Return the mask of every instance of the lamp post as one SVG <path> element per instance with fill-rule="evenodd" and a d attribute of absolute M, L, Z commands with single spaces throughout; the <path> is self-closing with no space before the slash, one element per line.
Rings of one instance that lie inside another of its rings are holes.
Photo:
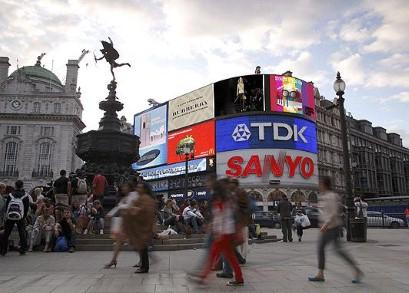
<path fill-rule="evenodd" d="M 340 113 L 341 132 L 342 136 L 343 159 L 343 163 L 345 175 L 346 196 L 347 216 L 346 222 L 347 226 L 347 240 L 351 242 L 351 219 L 354 214 L 354 210 L 353 195 L 351 174 L 350 161 L 350 157 L 348 144 L 347 129 L 347 125 L 345 109 L 344 104 L 345 99 L 343 97 L 346 85 L 344 81 L 342 80 L 339 72 L 337 72 L 336 80 L 334 82 L 333 87 L 338 97 L 338 105 Z"/>
<path fill-rule="evenodd" d="M 184 145 L 182 149 L 182 154 L 184 155 L 185 161 L 185 175 L 184 194 L 185 200 L 188 196 L 188 161 L 194 158 L 194 144 L 192 144 L 188 143 Z"/>

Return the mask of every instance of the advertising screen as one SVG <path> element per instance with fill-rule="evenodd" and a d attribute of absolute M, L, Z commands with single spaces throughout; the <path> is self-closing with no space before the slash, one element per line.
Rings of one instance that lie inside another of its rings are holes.
<path fill-rule="evenodd" d="M 309 120 L 297 117 L 281 115 L 254 115 L 250 116 L 244 116 L 231 118 L 216 121 L 216 146 L 217 152 L 222 152 L 241 149 L 289 149 L 306 151 L 313 153 L 317 153 L 316 125 Z"/>
<path fill-rule="evenodd" d="M 215 155 L 215 139 L 214 135 L 215 129 L 215 121 L 210 121 L 202 123 L 189 127 L 185 128 L 172 132 L 168 134 L 168 164 L 185 161 L 185 157 L 183 153 L 183 149 L 185 145 L 193 146 L 194 150 L 194 158 L 199 158 L 204 157 L 211 156 Z"/>
<path fill-rule="evenodd" d="M 181 175 L 185 174 L 185 162 L 181 162 L 183 163 L 179 163 L 168 165 L 162 166 L 154 168 L 146 169 L 140 171 L 140 175 L 146 180 L 152 180 L 166 178 L 168 177 Z M 207 170 L 207 158 L 198 159 L 189 161 L 188 166 L 188 173 L 195 173 L 205 171 Z"/>
<path fill-rule="evenodd" d="M 214 83 L 215 109 L 215 113 L 216 117 L 224 115 L 252 111 L 264 111 L 264 85 L 263 80 L 264 76 L 260 74 L 256 75 L 249 75 L 231 78 Z"/>
<path fill-rule="evenodd" d="M 172 131 L 190 125 L 204 121 L 214 118 L 214 99 L 213 84 L 211 84 L 169 101 L 169 114 L 168 125 L 169 131 Z"/>
<path fill-rule="evenodd" d="M 278 149 L 253 149 L 249 150 L 231 151 L 217 154 L 217 175 L 221 177 L 234 177 L 240 179 L 240 183 L 244 185 L 274 185 L 288 187 L 296 187 L 317 188 L 318 184 L 318 176 L 317 155 L 307 152 L 294 150 Z"/>
<path fill-rule="evenodd" d="M 189 189 L 187 193 L 187 198 L 185 195 L 185 191 L 182 189 L 169 192 L 169 197 L 176 200 L 180 200 L 184 199 L 184 200 L 188 199 L 193 200 L 208 200 L 210 196 L 211 192 L 206 188 L 195 188 L 193 189 Z"/>
<path fill-rule="evenodd" d="M 278 75 L 270 75 L 270 92 L 271 110 L 275 112 L 284 112 L 302 114 L 313 120 L 316 120 L 316 115 L 314 97 L 314 87 L 312 83 L 308 83 L 295 77 Z"/>
<path fill-rule="evenodd" d="M 140 137 L 140 142 L 139 150 L 140 158 L 137 163 L 133 164 L 133 168 L 138 170 L 139 169 L 151 167 L 167 163 L 167 105 L 164 105 L 140 114 L 134 117 L 134 134 Z"/>

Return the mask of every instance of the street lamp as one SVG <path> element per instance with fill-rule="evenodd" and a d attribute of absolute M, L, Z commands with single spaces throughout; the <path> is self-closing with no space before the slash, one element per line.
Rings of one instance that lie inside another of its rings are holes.
<path fill-rule="evenodd" d="M 343 97 L 346 86 L 345 82 L 342 80 L 339 72 L 337 72 L 336 80 L 334 82 L 333 87 L 335 92 L 338 97 L 338 102 L 337 106 L 339 107 L 342 139 L 343 157 L 343 161 L 345 176 L 346 196 L 347 218 L 346 216 L 347 232 L 347 240 L 351 242 L 351 219 L 354 215 L 354 205 L 353 198 L 352 183 L 350 163 L 350 157 L 348 144 L 347 129 L 346 115 L 345 111 L 344 102 L 345 101 Z"/>
<path fill-rule="evenodd" d="M 194 147 L 195 143 L 193 139 L 187 138 L 183 140 L 183 145 L 182 145 L 177 148 L 177 154 L 184 156 L 185 162 L 185 177 L 184 192 L 185 200 L 188 196 L 188 161 L 194 158 Z"/>

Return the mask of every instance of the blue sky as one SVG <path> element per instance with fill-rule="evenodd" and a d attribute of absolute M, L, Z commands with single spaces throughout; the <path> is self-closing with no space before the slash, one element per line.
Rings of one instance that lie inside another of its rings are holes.
<path fill-rule="evenodd" d="M 409 1 L 266 1 L 224 0 L 212 1 L 168 0 L 138 1 L 117 0 L 59 1 L 20 1 L 0 0 L 0 27 L 7 28 L 0 30 L 0 56 L 9 56 L 13 71 L 19 62 L 20 66 L 34 64 L 37 56 L 42 52 L 46 52 L 43 62 L 47 68 L 54 70 L 61 80 L 65 80 L 65 65 L 68 58 L 78 58 L 83 48 L 99 54 L 100 41 L 110 36 L 121 54 L 119 61 L 130 62 L 133 67 L 117 69 L 117 78 L 119 82 L 118 95 L 125 106 L 123 113 L 131 122 L 133 114 L 146 108 L 148 98 L 164 101 L 212 82 L 234 76 L 253 73 L 256 65 L 261 65 L 263 73 L 281 73 L 290 69 L 296 77 L 309 81 L 313 81 L 322 95 L 333 100 L 332 84 L 338 69 L 347 84 L 345 99 L 348 110 L 355 118 L 372 120 L 374 126 L 381 125 L 390 131 L 401 133 L 405 145 L 409 146 L 409 16 Z M 79 78 L 85 110 L 83 117 L 88 129 L 96 129 L 102 114 L 96 104 L 107 95 L 105 84 L 110 80 L 108 65 L 104 63 L 95 64 L 91 53 L 82 61 Z"/>

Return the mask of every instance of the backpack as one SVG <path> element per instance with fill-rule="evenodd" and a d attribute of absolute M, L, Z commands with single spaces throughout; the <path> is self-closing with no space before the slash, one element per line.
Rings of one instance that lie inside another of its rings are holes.
<path fill-rule="evenodd" d="M 7 219 L 10 220 L 18 221 L 23 219 L 24 217 L 24 206 L 23 199 L 24 199 L 29 195 L 25 194 L 23 197 L 19 198 L 14 197 L 11 193 L 9 195 L 11 199 L 7 208 L 6 215 Z"/>
<path fill-rule="evenodd" d="M 80 194 L 86 194 L 87 192 L 87 183 L 85 178 L 78 178 L 77 183 L 77 193 Z"/>

